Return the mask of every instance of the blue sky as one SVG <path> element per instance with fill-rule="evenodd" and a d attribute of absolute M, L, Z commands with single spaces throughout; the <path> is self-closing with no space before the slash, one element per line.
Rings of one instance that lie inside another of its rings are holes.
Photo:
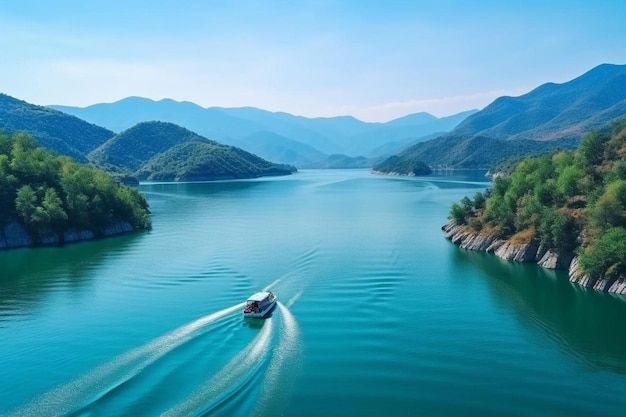
<path fill-rule="evenodd" d="M 3 0 L 0 5 L 0 92 L 40 105 L 55 104 L 82 106 L 134 96 L 194 102 L 204 107 L 234 107 L 251 106 L 312 117 L 350 114 L 365 121 L 385 121 L 423 110 L 440 117 L 475 108 L 482 108 L 501 95 L 520 95 L 546 82 L 566 82 L 602 63 L 626 64 L 626 0 L 563 1 L 421 0 L 354 0 L 280 1 L 276 0 L 78 1 Z"/>

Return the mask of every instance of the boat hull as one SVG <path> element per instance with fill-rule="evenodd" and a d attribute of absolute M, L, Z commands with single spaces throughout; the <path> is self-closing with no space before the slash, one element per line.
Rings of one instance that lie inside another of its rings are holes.
<path fill-rule="evenodd" d="M 245 318 L 264 318 L 271 313 L 271 311 L 275 308 L 276 304 L 276 299 L 269 304 L 262 310 L 258 312 L 245 312 L 243 313 Z"/>

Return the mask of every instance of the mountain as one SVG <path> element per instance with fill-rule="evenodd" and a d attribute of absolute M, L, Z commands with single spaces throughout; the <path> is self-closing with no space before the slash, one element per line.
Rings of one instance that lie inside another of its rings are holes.
<path fill-rule="evenodd" d="M 568 82 L 560 84 L 547 83 L 519 97 L 500 97 L 480 111 L 468 117 L 449 133 L 438 138 L 414 145 L 399 154 L 398 162 L 411 161 L 427 161 L 431 166 L 446 165 L 456 168 L 488 168 L 505 159 L 537 154 L 555 149 L 574 149 L 584 134 L 590 130 L 604 127 L 613 121 L 626 117 L 626 65 L 603 64 Z"/>
<path fill-rule="evenodd" d="M 156 155 L 146 162 L 137 172 L 137 176 L 141 179 L 171 181 L 190 181 L 243 178 L 253 178 L 265 176 L 287 175 L 295 172 L 295 168 L 285 165 L 275 164 L 238 148 L 207 140 L 192 139 L 176 145 L 164 152 Z"/>
<path fill-rule="evenodd" d="M 528 156 L 540 155 L 558 149 L 575 149 L 579 140 L 574 138 L 557 141 L 541 141 L 527 140 L 505 141 L 482 136 L 469 137 L 459 141 L 459 137 L 449 136 L 443 136 L 438 138 L 411 146 L 396 156 L 390 157 L 393 161 L 384 161 L 384 165 L 375 165 L 373 170 L 385 173 L 395 172 L 407 174 L 403 167 L 409 166 L 417 161 L 426 161 L 434 169 L 440 166 L 449 168 L 464 169 L 489 168 L 498 162 L 520 157 L 521 155 Z"/>
<path fill-rule="evenodd" d="M 160 122 L 142 122 L 118 134 L 89 154 L 89 159 L 95 164 L 113 171 L 132 171 L 139 179 L 171 181 L 188 180 L 186 181 L 238 178 L 251 178 L 270 175 L 288 175 L 295 171 L 294 167 L 270 162 L 241 149 L 213 141 L 172 123 Z"/>
<path fill-rule="evenodd" d="M 358 157 L 352 157 L 340 154 L 332 154 L 325 159 L 319 161 L 313 165 L 313 168 L 322 169 L 344 169 L 367 168 L 371 168 L 377 161 L 362 156 Z"/>
<path fill-rule="evenodd" d="M 435 132 L 448 132 L 474 111 L 448 117 L 440 118 L 424 113 L 418 113 L 384 123 L 367 123 L 350 116 L 309 118 L 282 112 L 272 112 L 252 107 L 232 108 L 211 107 L 206 109 L 189 102 L 179 102 L 169 99 L 157 101 L 136 97 L 130 97 L 117 102 L 97 104 L 83 108 L 63 106 L 50 107 L 106 127 L 118 133 L 141 122 L 158 120 L 177 124 L 210 139 L 249 150 L 282 163 L 295 163 L 302 167 L 308 167 L 309 161 L 316 162 L 311 154 L 344 154 L 350 156 L 378 156 L 375 150 L 388 143 L 420 138 Z"/>
<path fill-rule="evenodd" d="M 132 127 L 141 122 L 154 121 L 170 122 L 186 128 L 201 135 L 224 143 L 233 144 L 234 139 L 249 135 L 261 129 L 261 125 L 234 117 L 229 116 L 217 108 L 205 109 L 191 102 L 179 102 L 168 99 L 157 101 L 136 97 L 129 97 L 114 103 L 107 103 L 97 104 L 83 108 L 63 106 L 48 106 L 55 109 L 108 128 L 118 133 Z"/>
<path fill-rule="evenodd" d="M 350 137 L 351 141 L 346 146 L 348 154 L 359 154 L 358 150 L 364 148 L 368 150 L 363 155 L 370 156 L 378 156 L 377 150 L 382 146 L 400 142 L 409 143 L 416 143 L 424 140 L 434 133 L 448 132 L 469 116 L 477 112 L 477 110 L 471 110 L 451 116 L 441 118 L 437 118 L 427 113 L 416 113 L 375 126 L 371 129 L 363 133 Z M 380 141 L 382 137 L 385 141 Z"/>
<path fill-rule="evenodd" d="M 450 134 L 454 136 L 485 136 L 505 140 L 525 139 L 536 140 L 555 140 L 565 138 L 580 137 L 591 129 L 605 126 L 614 120 L 626 114 L 626 65 L 615 65 L 603 64 L 572 80 L 563 84 L 547 83 L 520 97 L 500 97 L 482 110 L 460 123 Z"/>
<path fill-rule="evenodd" d="M 285 164 L 289 164 L 297 166 L 310 167 L 319 161 L 327 159 L 327 155 L 316 149 L 310 146 L 269 131 L 258 131 L 238 141 L 240 147 L 265 159 Z"/>
<path fill-rule="evenodd" d="M 389 142 L 385 144 L 374 149 L 372 152 L 373 155 L 379 155 L 383 157 L 383 159 L 392 155 L 396 155 L 400 153 L 406 149 L 418 143 L 427 141 L 442 136 L 447 132 L 436 132 L 428 135 L 416 138 L 410 138 L 404 139 L 397 141 Z"/>
<path fill-rule="evenodd" d="M 68 155 L 80 162 L 87 162 L 86 155 L 91 151 L 115 135 L 113 132 L 57 110 L 31 104 L 21 100 L 0 93 L 0 130 L 11 133 L 21 131 L 27 131 L 45 148 L 57 153 Z"/>
<path fill-rule="evenodd" d="M 89 154 L 89 160 L 99 166 L 112 165 L 132 171 L 138 170 L 142 164 L 154 156 L 167 150 L 182 142 L 204 138 L 197 134 L 172 123 L 152 122 L 145 122 L 136 125 L 115 136 Z"/>

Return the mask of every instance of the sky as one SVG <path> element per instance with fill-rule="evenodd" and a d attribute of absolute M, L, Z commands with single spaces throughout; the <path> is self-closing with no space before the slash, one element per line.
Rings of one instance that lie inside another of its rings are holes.
<path fill-rule="evenodd" d="M 499 96 L 524 94 L 544 83 L 568 81 L 603 63 L 626 64 L 626 0 L 522 0 L 300 0 L 148 0 L 1 0 L 0 5 L 0 92 L 35 104 L 81 106 L 116 101 L 131 96 L 193 102 L 204 107 L 253 107 L 311 117 L 351 115 L 363 121 L 382 122 L 413 113 L 428 112 L 440 118 L 466 110 L 483 108 Z"/>

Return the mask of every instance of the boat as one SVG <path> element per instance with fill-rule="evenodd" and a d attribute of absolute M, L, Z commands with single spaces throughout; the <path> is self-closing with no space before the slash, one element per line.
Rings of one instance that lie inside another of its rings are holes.
<path fill-rule="evenodd" d="M 252 295 L 247 299 L 243 313 L 245 318 L 263 318 L 269 314 L 276 304 L 276 296 L 270 291 L 261 291 Z"/>

